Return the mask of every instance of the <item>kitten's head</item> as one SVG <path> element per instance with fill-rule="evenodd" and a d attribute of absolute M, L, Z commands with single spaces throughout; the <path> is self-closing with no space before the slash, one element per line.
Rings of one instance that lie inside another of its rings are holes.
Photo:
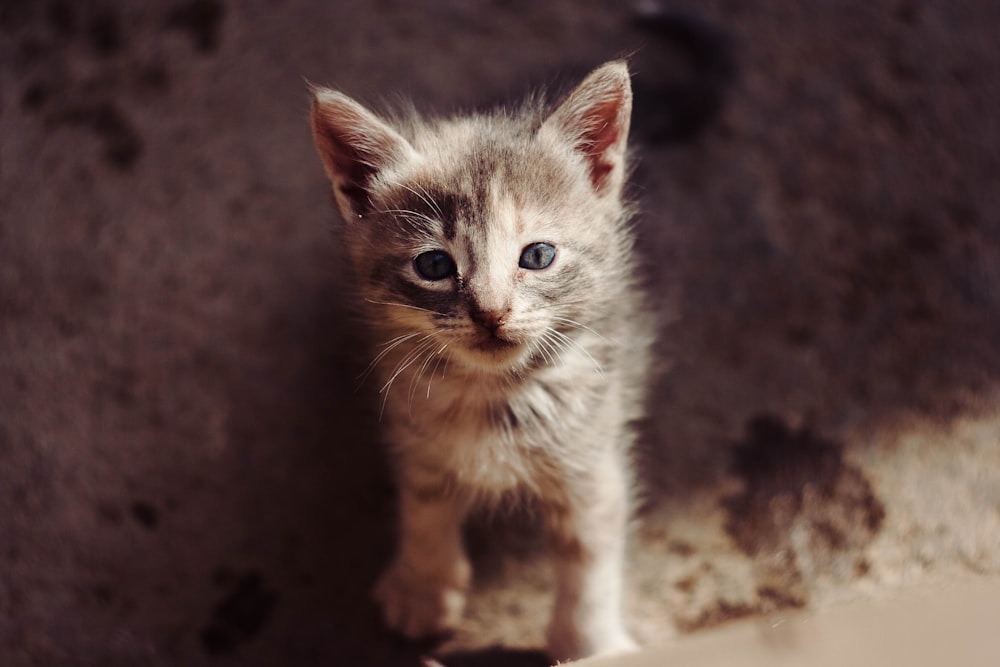
<path fill-rule="evenodd" d="M 312 116 L 314 137 L 345 223 L 344 238 L 364 297 L 382 329 L 393 336 L 415 335 L 408 341 L 433 353 L 447 348 L 455 363 L 493 373 L 551 361 L 571 345 L 566 339 L 616 313 L 615 303 L 629 287 L 631 242 L 621 195 L 626 170 L 625 155 L 632 94 L 626 64 L 612 61 L 593 72 L 550 114 L 536 108 L 437 121 L 386 122 L 347 96 L 328 89 L 314 89 Z"/>

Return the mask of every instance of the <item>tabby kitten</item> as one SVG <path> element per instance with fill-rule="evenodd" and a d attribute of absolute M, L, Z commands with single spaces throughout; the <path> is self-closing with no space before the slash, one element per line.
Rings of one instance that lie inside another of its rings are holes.
<path fill-rule="evenodd" d="M 547 635 L 550 655 L 561 660 L 630 649 L 635 645 L 621 622 L 623 566 L 632 480 L 630 469 L 631 423 L 641 416 L 651 327 L 634 275 L 629 210 L 622 198 L 632 97 L 627 65 L 619 60 L 594 70 L 551 114 L 536 103 L 519 110 L 438 120 L 385 121 L 344 94 L 324 88 L 313 89 L 312 122 L 314 137 L 343 219 L 343 239 L 379 350 L 372 365 L 400 495 L 399 551 L 374 591 L 389 626 L 412 638 L 446 632 L 461 619 L 471 568 L 462 547 L 461 524 L 472 506 L 526 493 L 534 497 L 555 539 L 557 595 Z"/>

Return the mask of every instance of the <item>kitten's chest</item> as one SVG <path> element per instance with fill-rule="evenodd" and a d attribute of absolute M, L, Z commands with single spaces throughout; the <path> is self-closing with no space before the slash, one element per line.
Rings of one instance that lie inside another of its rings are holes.
<path fill-rule="evenodd" d="M 478 491 L 501 491 L 523 485 L 536 486 L 558 466 L 558 452 L 562 450 L 560 440 L 573 431 L 574 410 L 570 400 L 543 382 L 528 382 L 515 386 L 498 386 L 486 381 L 456 381 L 433 388 L 435 393 L 418 397 L 403 410 L 401 405 L 393 416 L 395 445 L 403 448 L 401 454 L 427 468 L 439 471 Z"/>

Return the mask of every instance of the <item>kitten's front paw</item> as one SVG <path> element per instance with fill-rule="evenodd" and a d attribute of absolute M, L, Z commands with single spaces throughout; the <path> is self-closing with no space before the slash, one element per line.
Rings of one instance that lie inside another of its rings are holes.
<path fill-rule="evenodd" d="M 632 652 L 640 647 L 623 628 L 617 628 L 600 631 L 584 632 L 577 628 L 569 625 L 554 625 L 548 630 L 547 641 L 547 651 L 550 657 L 559 662 L 566 662 L 599 655 L 611 655 Z"/>
<path fill-rule="evenodd" d="M 449 582 L 445 583 L 417 572 L 403 563 L 396 562 L 383 574 L 374 591 L 375 600 L 380 604 L 386 625 L 410 639 L 415 639 L 444 634 L 454 630 L 461 618 L 465 603 L 468 578 L 468 567 L 464 562 Z"/>

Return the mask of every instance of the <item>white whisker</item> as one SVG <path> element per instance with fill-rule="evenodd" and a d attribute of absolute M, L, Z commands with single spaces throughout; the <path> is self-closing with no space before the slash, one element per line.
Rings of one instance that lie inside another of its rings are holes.
<path fill-rule="evenodd" d="M 558 340 L 562 341 L 567 348 L 572 347 L 578 350 L 589 359 L 593 365 L 596 372 L 603 375 L 604 371 L 600 364 L 593 357 L 581 344 L 572 338 L 550 327 L 549 330 Z"/>
<path fill-rule="evenodd" d="M 369 364 L 359 377 L 359 386 L 363 384 L 380 361 L 397 347 L 403 343 L 424 332 L 420 331 L 410 333 L 398 336 L 382 344 L 383 348 Z"/>
<path fill-rule="evenodd" d="M 390 389 L 396 379 L 421 356 L 427 345 L 432 344 L 433 332 L 425 335 L 417 344 L 416 347 L 408 352 L 399 362 L 384 385 L 380 388 L 379 392 L 382 396 L 379 414 L 379 419 L 381 420 Z"/>
<path fill-rule="evenodd" d="M 419 212 L 407 209 L 384 209 L 379 212 L 391 216 L 398 222 L 406 222 L 415 232 L 423 234 L 428 230 L 416 224 L 418 222 L 422 222 L 426 225 L 433 227 L 439 226 L 440 223 L 427 215 Z"/>
<path fill-rule="evenodd" d="M 610 342 L 598 332 L 590 327 L 574 320 L 559 316 L 553 316 L 552 320 L 573 326 L 573 327 L 587 331 L 595 335 L 605 341 Z"/>
<path fill-rule="evenodd" d="M 432 360 L 437 353 L 432 351 L 437 341 L 431 340 L 422 353 L 423 360 L 417 371 L 412 377 L 408 393 L 408 411 L 412 411 L 412 404 L 416 391 L 417 386 Z"/>
<path fill-rule="evenodd" d="M 435 354 L 437 359 L 431 372 L 427 387 L 426 398 L 429 399 L 431 392 L 431 386 L 436 373 L 442 359 L 442 354 L 448 346 L 446 342 Z"/>
<path fill-rule="evenodd" d="M 395 302 L 380 301 L 366 298 L 366 301 L 373 304 L 391 306 L 405 308 L 415 310 L 445 317 L 448 316 L 444 313 L 408 304 Z"/>
<path fill-rule="evenodd" d="M 448 355 L 445 360 L 445 363 L 441 376 L 443 380 L 446 376 L 446 373 L 452 357 L 452 351 L 449 351 Z"/>
<path fill-rule="evenodd" d="M 557 352 L 549 338 L 550 334 L 547 328 L 538 339 L 538 351 L 543 358 L 550 366 L 555 364 L 555 356 Z"/>
<path fill-rule="evenodd" d="M 404 185 L 402 187 L 420 198 L 434 213 L 443 218 L 443 213 L 426 191 L 421 186 L 417 185 L 418 188 L 420 188 L 420 192 L 408 186 Z"/>
<path fill-rule="evenodd" d="M 428 334 L 418 342 L 415 348 L 409 351 L 397 365 L 389 378 L 379 391 L 381 393 L 386 392 L 397 377 L 411 365 L 413 364 L 431 342 L 433 334 Z"/>

